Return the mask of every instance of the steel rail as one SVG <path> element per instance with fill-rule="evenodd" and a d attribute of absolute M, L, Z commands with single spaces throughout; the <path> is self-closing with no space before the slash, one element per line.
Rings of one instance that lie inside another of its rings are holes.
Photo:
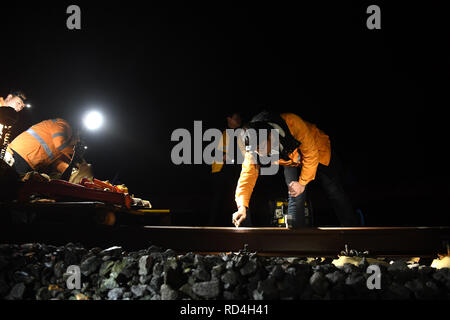
<path fill-rule="evenodd" d="M 353 228 L 306 228 L 302 229 L 268 228 L 234 228 L 155 226 L 126 226 L 110 227 L 45 224 L 41 225 L 0 226 L 0 243 L 21 243 L 38 242 L 57 245 L 64 245 L 69 242 L 80 243 L 87 247 L 107 247 L 115 245 L 123 246 L 127 250 L 138 250 L 148 248 L 151 244 L 181 252 L 206 252 L 210 253 L 229 252 L 236 252 L 248 245 L 248 250 L 266 255 L 334 257 L 345 248 L 361 251 L 369 251 L 369 256 L 403 256 L 434 257 L 438 254 L 446 253 L 446 246 L 450 239 L 450 227 L 375 227 Z"/>

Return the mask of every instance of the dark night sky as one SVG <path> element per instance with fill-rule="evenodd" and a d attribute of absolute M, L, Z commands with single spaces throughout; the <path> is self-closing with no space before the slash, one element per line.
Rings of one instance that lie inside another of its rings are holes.
<path fill-rule="evenodd" d="M 96 166 L 96 177 L 106 180 L 120 173 L 120 178 L 137 196 L 151 200 L 155 207 L 167 207 L 201 212 L 207 206 L 209 187 L 209 167 L 205 165 L 193 166 L 176 166 L 171 163 L 170 152 L 175 143 L 169 140 L 175 128 L 186 128 L 193 132 L 193 120 L 203 120 L 203 128 L 224 127 L 224 111 L 237 108 L 250 117 L 263 104 L 276 110 L 292 112 L 315 124 L 329 135 L 346 165 L 346 184 L 356 203 L 379 223 L 393 222 L 427 224 L 448 222 L 447 118 L 449 83 L 449 29 L 445 10 L 429 2 L 419 5 L 392 5 L 376 2 L 339 2 L 293 5 L 277 2 L 248 4 L 219 2 L 213 6 L 207 2 L 201 3 L 110 2 L 76 2 L 82 10 L 82 31 L 69 31 L 66 27 L 66 7 L 73 3 L 1 4 L 2 25 L 0 33 L 2 42 L 0 96 L 5 96 L 10 88 L 21 88 L 27 93 L 34 107 L 21 113 L 21 129 L 45 119 L 61 116 L 76 124 L 85 110 L 95 107 L 104 113 L 107 121 L 104 129 L 87 137 L 89 150 L 85 158 Z M 379 4 L 382 11 L 382 30 L 368 30 L 366 9 L 369 4 Z M 282 184 L 276 184 L 277 190 L 283 190 Z M 435 214 L 423 214 L 424 208 Z"/>

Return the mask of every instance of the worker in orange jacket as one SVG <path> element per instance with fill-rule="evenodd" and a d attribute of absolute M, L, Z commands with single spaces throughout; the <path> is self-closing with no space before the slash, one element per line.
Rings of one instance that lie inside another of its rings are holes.
<path fill-rule="evenodd" d="M 208 222 L 208 226 L 232 226 L 229 216 L 230 211 L 234 208 L 233 200 L 236 186 L 236 182 L 239 176 L 241 164 L 239 161 L 245 153 L 245 147 L 242 140 L 237 138 L 234 144 L 234 137 L 229 130 L 238 130 L 241 126 L 242 122 L 241 113 L 232 110 L 226 113 L 226 129 L 223 130 L 222 137 L 217 147 L 216 152 L 222 153 L 222 161 L 218 162 L 213 162 L 211 166 L 212 198 Z M 241 154 L 235 154 L 234 146 L 237 144 L 236 152 Z"/>
<path fill-rule="evenodd" d="M 72 129 L 66 120 L 58 118 L 43 121 L 33 126 L 15 138 L 8 147 L 7 152 L 11 154 L 14 160 L 14 167 L 18 174 L 24 174 L 30 171 L 36 171 L 49 174 L 58 173 L 63 173 L 69 167 L 74 151 L 74 147 L 78 140 L 77 135 L 73 133 Z"/>
<path fill-rule="evenodd" d="M 359 224 L 359 219 L 353 209 L 349 199 L 345 193 L 339 180 L 339 161 L 332 149 L 329 137 L 313 124 L 309 123 L 293 113 L 273 114 L 262 112 L 253 118 L 247 127 L 257 130 L 264 129 L 268 130 L 277 129 L 280 135 L 279 147 L 280 153 L 279 165 L 283 166 L 285 179 L 289 191 L 288 213 L 292 218 L 292 224 L 293 228 L 305 226 L 304 209 L 306 186 L 317 177 L 333 206 L 334 211 L 343 226 L 355 226 Z M 245 220 L 252 192 L 258 178 L 260 166 L 255 159 L 264 143 L 266 143 L 266 150 L 271 150 L 271 139 L 269 134 L 266 142 L 260 142 L 256 152 L 246 152 L 236 190 L 235 197 L 238 211 L 234 213 L 232 219 L 233 223 L 237 227 Z"/>

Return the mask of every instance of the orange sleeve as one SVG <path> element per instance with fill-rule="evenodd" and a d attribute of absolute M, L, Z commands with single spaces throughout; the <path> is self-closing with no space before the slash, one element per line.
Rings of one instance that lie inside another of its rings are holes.
<path fill-rule="evenodd" d="M 315 141 L 314 137 L 307 123 L 298 116 L 294 114 L 286 114 L 285 117 L 286 122 L 294 138 L 301 142 L 300 149 L 301 156 L 302 160 L 302 167 L 299 180 L 299 183 L 303 185 L 307 185 L 310 181 L 314 180 L 319 162 L 319 150 L 318 146 Z"/>
<path fill-rule="evenodd" d="M 60 173 L 64 173 L 64 171 L 68 168 L 69 164 L 66 162 L 60 159 L 58 159 L 53 163 L 53 167 Z"/>
<path fill-rule="evenodd" d="M 244 206 L 248 208 L 251 196 L 258 177 L 259 171 L 259 166 L 255 162 L 251 153 L 246 152 L 239 180 L 238 181 L 235 196 L 235 200 L 238 208 Z"/>

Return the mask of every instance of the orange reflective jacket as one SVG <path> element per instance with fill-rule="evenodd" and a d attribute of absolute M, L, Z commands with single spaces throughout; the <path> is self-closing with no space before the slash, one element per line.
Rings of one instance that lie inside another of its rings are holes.
<path fill-rule="evenodd" d="M 293 137 L 301 143 L 300 147 L 295 150 L 289 155 L 290 161 L 280 159 L 278 164 L 285 166 L 301 166 L 301 171 L 299 180 L 299 184 L 306 185 L 311 181 L 315 179 L 318 163 L 328 166 L 330 161 L 331 153 L 330 141 L 328 136 L 314 125 L 305 121 L 295 114 L 289 113 L 285 113 L 280 115 L 287 125 Z M 253 161 L 251 153 L 247 152 L 245 156 L 237 186 L 235 195 L 235 199 L 238 207 L 244 206 L 248 207 L 252 192 L 257 180 L 259 171 L 259 166 Z"/>
<path fill-rule="evenodd" d="M 73 135 L 70 126 L 64 119 L 57 119 L 45 120 L 33 126 L 26 131 L 22 133 L 13 140 L 8 147 L 9 153 L 18 153 L 30 166 L 33 170 L 50 172 L 55 170 L 62 173 L 68 166 L 73 154 L 73 150 L 76 140 Z"/>

